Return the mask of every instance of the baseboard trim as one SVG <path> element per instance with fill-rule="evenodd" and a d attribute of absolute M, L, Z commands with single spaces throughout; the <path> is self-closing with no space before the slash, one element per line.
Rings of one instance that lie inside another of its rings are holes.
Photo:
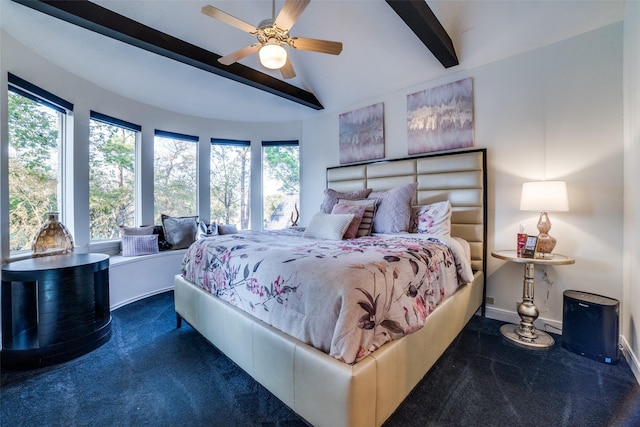
<path fill-rule="evenodd" d="M 174 289 L 174 285 L 163 288 L 154 290 L 128 299 L 120 302 L 110 307 L 111 311 L 126 305 L 143 299 L 148 297 L 169 291 Z"/>
<path fill-rule="evenodd" d="M 620 340 L 622 344 L 623 351 L 625 358 L 633 373 L 638 383 L 640 384 L 640 362 L 638 359 L 637 355 L 634 354 L 632 350 L 624 336 L 620 336 Z"/>
<path fill-rule="evenodd" d="M 487 306 L 486 309 L 486 317 L 496 320 L 516 324 L 520 323 L 520 318 L 517 312 L 500 309 Z M 548 319 L 540 316 L 535 322 L 535 327 L 543 331 L 558 334 L 562 334 L 562 322 L 557 321 L 552 319 Z"/>

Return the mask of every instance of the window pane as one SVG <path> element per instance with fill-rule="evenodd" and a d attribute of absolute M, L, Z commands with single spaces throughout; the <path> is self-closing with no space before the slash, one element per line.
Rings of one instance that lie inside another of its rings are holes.
<path fill-rule="evenodd" d="M 250 229 L 250 205 L 249 201 L 250 191 L 250 145 L 228 145 L 212 144 L 211 151 L 211 180 L 211 220 L 219 223 L 234 224 L 240 229 Z"/>
<path fill-rule="evenodd" d="M 119 225 L 131 226 L 135 225 L 134 207 L 135 203 L 135 150 L 136 132 L 117 126 L 90 119 L 90 180 L 89 184 L 90 234 L 92 240 L 119 238 Z"/>
<path fill-rule="evenodd" d="M 263 147 L 263 207 L 264 229 L 282 229 L 292 224 L 292 219 L 297 221 L 299 201 L 299 147 L 295 145 L 271 145 Z"/>
<path fill-rule="evenodd" d="M 61 131 L 64 114 L 18 94 L 8 91 L 9 171 L 9 208 L 10 252 L 30 250 L 32 241 L 38 229 L 47 218 L 47 212 L 60 212 L 62 219 L 64 213 L 60 211 L 61 180 L 60 175 Z"/>
<path fill-rule="evenodd" d="M 173 216 L 190 216 L 197 215 L 196 171 L 197 143 L 178 139 L 156 136 L 154 142 L 154 215 L 157 224 L 161 224 L 161 214 Z"/>

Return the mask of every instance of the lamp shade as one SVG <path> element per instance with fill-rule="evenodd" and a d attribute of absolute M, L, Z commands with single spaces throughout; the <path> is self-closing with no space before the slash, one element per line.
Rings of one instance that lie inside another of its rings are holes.
<path fill-rule="evenodd" d="M 285 49 L 278 43 L 271 40 L 259 49 L 259 56 L 261 64 L 265 67 L 269 69 L 278 69 L 282 68 L 285 64 L 287 60 L 287 53 Z"/>
<path fill-rule="evenodd" d="M 569 211 L 567 192 L 565 181 L 537 181 L 535 182 L 527 182 L 523 183 L 521 197 L 520 210 L 545 212 L 552 211 Z"/>

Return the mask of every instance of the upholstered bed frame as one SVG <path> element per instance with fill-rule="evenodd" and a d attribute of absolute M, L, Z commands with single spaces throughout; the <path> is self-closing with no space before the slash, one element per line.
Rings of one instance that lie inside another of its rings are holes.
<path fill-rule="evenodd" d="M 184 319 L 250 375 L 312 425 L 325 426 L 379 426 L 389 417 L 442 354 L 478 309 L 484 314 L 486 247 L 486 150 L 481 149 L 332 168 L 327 169 L 327 186 L 341 192 L 367 188 L 384 190 L 411 182 L 418 182 L 415 204 L 420 205 L 449 199 L 453 207 L 452 234 L 470 242 L 474 277 L 473 282 L 463 286 L 431 313 L 422 329 L 385 345 L 354 365 L 345 364 L 285 334 L 205 292 L 178 275 L 175 279 L 175 308 L 179 319 Z"/>

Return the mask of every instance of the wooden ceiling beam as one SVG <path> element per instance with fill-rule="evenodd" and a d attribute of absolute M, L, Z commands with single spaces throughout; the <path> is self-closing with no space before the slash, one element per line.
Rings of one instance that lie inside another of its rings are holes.
<path fill-rule="evenodd" d="M 425 0 L 385 0 L 388 4 L 425 45 L 446 69 L 460 64 L 459 62 L 451 39 L 442 25 L 427 4 Z"/>
<path fill-rule="evenodd" d="M 157 54 L 267 92 L 317 110 L 324 108 L 314 94 L 238 63 L 226 67 L 218 62 L 219 55 L 145 25 L 86 0 L 74 1 L 12 0 L 16 2 L 46 14 L 89 30 Z"/>

